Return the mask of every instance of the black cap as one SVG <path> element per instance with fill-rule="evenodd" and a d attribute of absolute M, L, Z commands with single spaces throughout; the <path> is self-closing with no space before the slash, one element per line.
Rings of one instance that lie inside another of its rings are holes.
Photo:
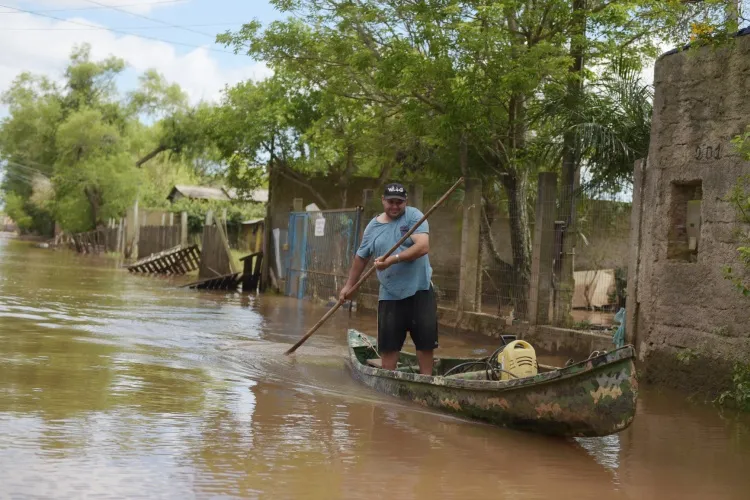
<path fill-rule="evenodd" d="M 384 189 L 383 196 L 386 199 L 396 199 L 407 200 L 407 192 L 403 185 L 399 183 L 391 183 L 386 185 Z"/>

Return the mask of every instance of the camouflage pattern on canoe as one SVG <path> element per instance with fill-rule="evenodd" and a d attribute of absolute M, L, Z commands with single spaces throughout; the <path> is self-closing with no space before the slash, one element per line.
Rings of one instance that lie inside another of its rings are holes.
<path fill-rule="evenodd" d="M 635 349 L 629 345 L 563 368 L 543 370 L 542 366 L 536 376 L 502 381 L 423 375 L 401 368 L 395 372 L 368 365 L 366 360 L 378 358 L 373 349 L 377 340 L 355 330 L 348 330 L 349 354 L 348 364 L 355 378 L 381 392 L 416 402 L 421 405 L 438 409 L 504 427 L 564 437 L 581 437 L 604 436 L 622 431 L 632 423 L 635 413 L 638 385 L 635 367 Z M 462 358 L 436 358 L 433 374 L 442 374 L 455 365 L 471 360 Z M 415 355 L 401 352 L 399 365 L 414 367 L 418 365 Z"/>

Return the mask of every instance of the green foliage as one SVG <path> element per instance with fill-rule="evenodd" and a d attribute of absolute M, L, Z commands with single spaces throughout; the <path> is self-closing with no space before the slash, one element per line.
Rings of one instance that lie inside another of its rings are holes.
<path fill-rule="evenodd" d="M 697 350 L 690 348 L 686 348 L 678 352 L 676 356 L 677 360 L 685 365 L 689 365 L 693 360 L 697 358 L 699 354 Z"/>
<path fill-rule="evenodd" d="M 54 219 L 67 231 L 87 231 L 113 217 L 121 217 L 139 195 L 145 206 L 164 204 L 167 193 L 175 182 L 202 183 L 216 155 L 205 127 L 212 110 L 204 105 L 192 110 L 188 105 L 186 94 L 176 85 L 167 83 L 155 70 L 148 70 L 140 79 L 140 87 L 123 98 L 117 90 L 115 80 L 125 68 L 124 61 L 114 58 L 92 61 L 89 46 L 83 45 L 73 50 L 61 85 L 27 73 L 20 75 L 2 95 L 2 102 L 9 108 L 9 115 L 0 122 L 0 160 L 4 165 L 4 180 L 0 186 L 23 230 L 50 234 Z M 143 116 L 156 120 L 151 126 L 140 121 Z M 150 162 L 153 168 L 138 168 Z"/>
<path fill-rule="evenodd" d="M 530 276 L 532 184 L 537 172 L 567 170 L 565 184 L 573 181 L 582 164 L 587 164 L 596 183 L 622 184 L 630 179 L 633 161 L 647 153 L 650 130 L 651 88 L 637 79 L 644 64 L 656 55 L 660 42 L 688 39 L 688 25 L 707 9 L 677 1 L 649 0 L 596 1 L 560 0 L 485 2 L 450 0 L 435 2 L 276 0 L 272 3 L 289 17 L 264 27 L 254 21 L 218 37 L 219 41 L 274 68 L 275 78 L 261 84 L 245 83 L 228 90 L 219 117 L 222 158 L 230 164 L 229 179 L 234 186 L 254 186 L 269 170 L 306 187 L 318 205 L 326 206 L 300 174 L 323 173 L 344 191 L 352 174 L 446 183 L 462 174 L 483 179 L 483 211 L 488 224 L 498 212 L 508 213 L 513 263 L 505 263 L 519 290 Z M 500 253 L 491 251 L 492 257 L 501 261 Z"/>
<path fill-rule="evenodd" d="M 738 291 L 746 297 L 750 297 L 750 284 L 747 280 L 747 276 L 750 270 L 750 174 L 739 178 L 726 199 L 735 207 L 738 221 L 738 228 L 735 233 L 739 245 L 737 249 L 738 259 L 741 267 L 739 271 L 730 266 L 725 266 L 723 270 L 725 279 L 731 281 Z M 744 134 L 738 136 L 732 141 L 736 150 L 747 159 L 750 160 L 750 126 Z"/>
<path fill-rule="evenodd" d="M 721 393 L 715 401 L 719 405 L 733 408 L 744 411 L 750 411 L 750 364 L 744 363 L 735 363 L 733 371 L 732 382 L 732 388 Z"/>
<path fill-rule="evenodd" d="M 23 199 L 17 194 L 12 192 L 6 194 L 3 198 L 5 206 L 4 211 L 16 224 L 20 230 L 27 230 L 33 226 L 33 219 L 25 212 Z"/>
<path fill-rule="evenodd" d="M 750 161 L 750 125 L 748 125 L 744 132 L 733 138 L 731 142 L 734 148 L 737 152 L 739 154 Z"/>

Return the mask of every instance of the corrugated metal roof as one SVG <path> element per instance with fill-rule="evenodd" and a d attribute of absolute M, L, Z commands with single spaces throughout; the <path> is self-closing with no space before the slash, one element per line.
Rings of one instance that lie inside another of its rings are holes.
<path fill-rule="evenodd" d="M 172 198 L 175 191 L 180 193 L 187 198 L 196 199 L 201 199 L 222 200 L 227 201 L 231 199 L 222 189 L 209 187 L 180 185 L 175 185 L 167 198 Z"/>
<path fill-rule="evenodd" d="M 233 188 L 227 189 L 199 186 L 179 185 L 175 185 L 170 192 L 167 198 L 171 200 L 177 191 L 187 198 L 194 199 L 222 200 L 226 201 L 237 198 L 237 190 Z M 258 189 L 250 192 L 250 197 L 254 202 L 261 203 L 268 203 L 268 189 Z"/>
<path fill-rule="evenodd" d="M 250 192 L 249 196 L 254 202 L 263 203 L 268 203 L 268 189 L 257 189 Z M 233 199 L 237 198 L 237 190 L 233 188 L 225 190 L 228 195 Z"/>
<path fill-rule="evenodd" d="M 263 218 L 259 218 L 257 219 L 253 219 L 244 221 L 240 224 L 245 225 L 254 225 L 263 222 L 264 220 Z"/>

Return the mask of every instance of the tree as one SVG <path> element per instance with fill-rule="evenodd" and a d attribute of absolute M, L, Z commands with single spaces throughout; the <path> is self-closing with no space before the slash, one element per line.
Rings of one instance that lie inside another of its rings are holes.
<path fill-rule="evenodd" d="M 148 71 L 140 78 L 140 88 L 123 97 L 117 90 L 115 80 L 125 67 L 125 62 L 114 57 L 95 62 L 91 58 L 89 45 L 74 48 L 64 75 L 64 83 L 58 85 L 45 78 L 25 73 L 20 75 L 3 94 L 2 99 L 10 114 L 0 122 L 0 159 L 5 171 L 2 190 L 23 230 L 51 234 L 54 219 L 66 230 L 77 231 L 89 230 L 113 217 L 122 216 L 141 190 L 149 200 L 164 199 L 169 181 L 178 178 L 193 178 L 202 176 L 192 160 L 211 156 L 212 149 L 204 128 L 209 112 L 207 105 L 189 108 L 186 96 L 176 85 L 169 84 L 156 71 Z M 172 155 L 155 163 L 155 168 L 147 173 L 138 168 L 168 150 Z M 140 121 L 142 117 L 157 118 L 156 123 L 149 126 Z"/>
<path fill-rule="evenodd" d="M 651 51 L 649 26 L 655 24 L 637 13 L 650 2 L 563 1 L 559 0 L 501 2 L 444 0 L 404 2 L 382 1 L 355 2 L 330 0 L 274 1 L 279 9 L 294 13 L 296 17 L 273 23 L 264 31 L 257 23 L 250 23 L 237 33 L 223 35 L 220 40 L 267 62 L 276 70 L 303 79 L 309 87 L 354 103 L 362 110 L 377 108 L 407 130 L 411 140 L 427 146 L 431 151 L 429 168 L 435 176 L 450 177 L 460 174 L 483 178 L 485 187 L 485 218 L 489 220 L 503 198 L 511 224 L 512 270 L 514 278 L 518 316 L 523 316 L 530 271 L 530 181 L 539 169 L 558 169 L 562 159 L 565 178 L 575 176 L 581 162 L 570 123 L 544 113 L 549 96 L 562 95 L 571 116 L 583 106 L 580 97 L 586 66 L 599 64 L 624 50 L 634 59 Z M 563 137 L 563 157 L 555 159 L 548 152 Z"/>
<path fill-rule="evenodd" d="M 73 231 L 83 231 L 124 212 L 135 198 L 137 192 L 138 176 L 131 157 L 128 153 L 126 140 L 116 126 L 108 122 L 99 109 L 83 108 L 71 115 L 59 126 L 57 136 L 58 160 L 56 164 L 54 181 L 56 188 L 57 207 L 55 211 L 61 225 Z M 88 206 L 85 210 L 81 207 L 87 202 Z"/>
<path fill-rule="evenodd" d="M 398 129 L 381 109 L 375 106 L 363 107 L 349 99 L 319 89 L 313 82 L 297 76 L 290 77 L 283 72 L 277 72 L 275 76 L 261 82 L 245 82 L 226 90 L 222 104 L 213 116 L 210 128 L 213 140 L 228 166 L 228 182 L 243 192 L 249 192 L 271 175 L 278 175 L 305 188 L 321 208 L 330 208 L 329 203 L 308 180 L 313 176 L 327 176 L 341 191 L 341 207 L 345 206 L 350 182 L 356 176 L 373 176 L 383 183 L 394 166 L 409 163 L 409 147 L 397 133 Z"/>

